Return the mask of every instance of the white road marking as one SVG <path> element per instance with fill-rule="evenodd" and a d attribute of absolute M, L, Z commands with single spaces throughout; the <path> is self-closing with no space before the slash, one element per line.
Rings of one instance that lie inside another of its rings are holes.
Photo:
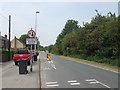
<path fill-rule="evenodd" d="M 59 86 L 58 82 L 46 82 L 47 87 L 58 87 Z"/>
<path fill-rule="evenodd" d="M 47 85 L 47 87 L 58 87 L 60 85 L 57 84 L 55 85 Z"/>
<path fill-rule="evenodd" d="M 76 81 L 78 80 L 70 80 L 72 81 L 66 81 L 71 84 L 69 85 L 79 85 L 81 84 Z"/>
<path fill-rule="evenodd" d="M 70 83 L 77 82 L 77 80 L 70 80 L 72 81 L 67 81 Z"/>
<path fill-rule="evenodd" d="M 50 68 L 46 68 L 43 70 L 50 70 Z"/>
<path fill-rule="evenodd" d="M 89 80 L 84 80 L 90 82 L 91 81 L 95 81 L 95 79 L 87 79 Z"/>
<path fill-rule="evenodd" d="M 56 71 L 56 68 L 52 60 L 47 62 L 50 64 Z"/>
<path fill-rule="evenodd" d="M 103 85 L 104 87 L 112 89 L 112 88 L 105 84 L 100 82 L 101 81 L 99 81 L 95 79 L 87 79 L 89 80 L 84 80 L 90 83 L 91 84 L 98 84 L 96 83 Z"/>
<path fill-rule="evenodd" d="M 56 71 L 56 68 L 54 64 L 51 64 L 51 65 Z"/>
<path fill-rule="evenodd" d="M 57 84 L 57 82 L 46 82 L 46 84 Z"/>
<path fill-rule="evenodd" d="M 72 83 L 69 85 L 80 85 L 80 83 Z"/>
<path fill-rule="evenodd" d="M 96 82 L 90 82 L 90 84 L 96 84 L 100 82 L 98 82 L 94 81 Z"/>
<path fill-rule="evenodd" d="M 113 89 L 107 85 L 102 83 L 98 81 L 98 83 L 108 88 Z"/>

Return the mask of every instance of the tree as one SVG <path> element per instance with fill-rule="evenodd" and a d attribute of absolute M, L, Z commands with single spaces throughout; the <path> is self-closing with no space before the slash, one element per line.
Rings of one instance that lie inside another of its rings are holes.
<path fill-rule="evenodd" d="M 21 35 L 19 39 L 25 44 L 26 44 L 26 38 L 28 38 L 27 34 L 22 34 L 24 35 Z"/>

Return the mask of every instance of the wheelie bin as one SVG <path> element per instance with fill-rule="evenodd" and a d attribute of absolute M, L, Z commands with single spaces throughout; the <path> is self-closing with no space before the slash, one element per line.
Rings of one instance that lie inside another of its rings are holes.
<path fill-rule="evenodd" d="M 26 59 L 19 59 L 19 74 L 27 74 L 28 72 L 27 68 L 28 60 Z"/>

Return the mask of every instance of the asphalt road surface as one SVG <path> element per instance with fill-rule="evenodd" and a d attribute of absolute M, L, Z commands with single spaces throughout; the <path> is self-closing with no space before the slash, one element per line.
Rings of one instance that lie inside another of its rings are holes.
<path fill-rule="evenodd" d="M 105 69 L 98 68 L 85 64 L 73 61 L 67 59 L 52 55 L 51 61 L 47 61 L 46 57 L 46 53 L 42 52 L 41 52 L 40 56 L 41 64 L 41 74 L 42 84 L 42 88 L 107 88 L 111 90 L 116 90 L 113 88 L 118 88 L 118 74 L 117 72 L 113 72 L 108 70 L 103 70 Z"/>
<path fill-rule="evenodd" d="M 33 63 L 33 72 L 30 72 L 30 66 L 28 66 L 28 72 L 30 73 L 23 75 L 25 74 L 21 75 L 19 73 L 19 67 L 15 65 L 13 61 L 5 62 L 7 63 L 0 64 L 0 80 L 2 77 L 2 88 L 39 88 L 41 87 L 42 89 L 47 88 L 89 88 L 87 89 L 94 88 L 104 88 L 112 90 L 116 90 L 113 88 L 118 88 L 118 73 L 116 72 L 111 71 L 102 69 L 78 62 L 70 60 L 56 56 L 52 55 L 51 61 L 48 61 L 46 58 L 46 54 L 45 52 L 41 52 L 39 56 L 38 59 L 38 61 Z M 39 63 L 39 58 L 40 56 L 40 61 Z M 40 68 L 41 70 L 38 69 Z M 1 86 L 1 81 L 0 84 Z M 1 69 L 2 67 L 2 71 Z"/>

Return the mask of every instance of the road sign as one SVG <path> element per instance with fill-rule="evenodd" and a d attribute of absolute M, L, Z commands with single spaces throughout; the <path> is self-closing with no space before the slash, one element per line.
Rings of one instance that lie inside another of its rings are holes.
<path fill-rule="evenodd" d="M 29 36 L 27 37 L 34 38 L 36 36 L 36 32 L 33 30 L 29 30 L 27 34 Z"/>
<path fill-rule="evenodd" d="M 36 45 L 37 43 L 37 39 L 35 38 L 26 38 L 26 44 L 29 45 Z"/>

